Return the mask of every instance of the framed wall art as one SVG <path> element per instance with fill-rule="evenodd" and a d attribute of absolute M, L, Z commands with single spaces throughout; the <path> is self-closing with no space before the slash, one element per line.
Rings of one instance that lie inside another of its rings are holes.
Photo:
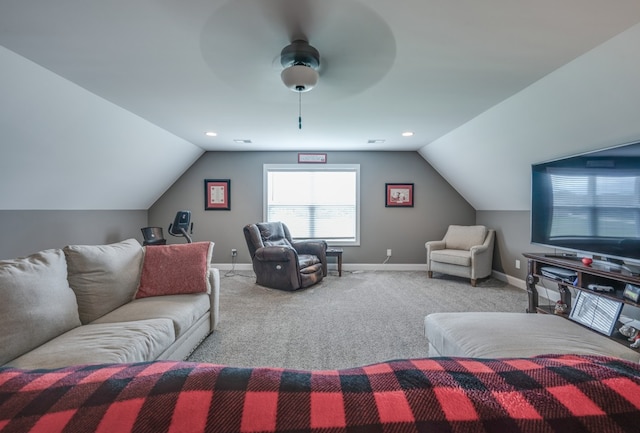
<path fill-rule="evenodd" d="M 385 183 L 385 207 L 414 207 L 414 183 Z"/>
<path fill-rule="evenodd" d="M 204 179 L 205 192 L 205 210 L 230 210 L 230 179 Z"/>

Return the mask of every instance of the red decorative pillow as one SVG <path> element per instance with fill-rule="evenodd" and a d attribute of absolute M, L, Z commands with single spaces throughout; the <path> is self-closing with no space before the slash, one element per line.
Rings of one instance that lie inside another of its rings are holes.
<path fill-rule="evenodd" d="M 153 296 L 199 293 L 210 292 L 209 269 L 214 243 L 210 242 L 196 242 L 188 244 L 146 246 L 140 281 L 135 297 L 136 299 Z"/>

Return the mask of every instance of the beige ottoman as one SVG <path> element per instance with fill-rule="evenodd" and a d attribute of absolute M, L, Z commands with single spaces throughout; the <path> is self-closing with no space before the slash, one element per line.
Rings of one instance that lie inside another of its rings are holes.
<path fill-rule="evenodd" d="M 526 357 L 548 354 L 579 354 L 611 356 L 625 359 L 635 362 L 640 362 L 640 353 L 603 335 L 561 317 L 550 314 L 508 313 L 496 312 L 468 312 L 463 313 L 430 313 L 425 319 L 425 334 L 429 342 L 429 357 L 442 356 L 469 357 L 483 358 Z"/>

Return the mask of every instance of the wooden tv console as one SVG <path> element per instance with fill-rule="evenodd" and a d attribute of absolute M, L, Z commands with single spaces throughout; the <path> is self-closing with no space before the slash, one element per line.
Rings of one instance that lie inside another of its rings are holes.
<path fill-rule="evenodd" d="M 640 275 L 631 273 L 620 266 L 604 262 L 594 262 L 589 266 L 582 264 L 580 256 L 571 256 L 537 253 L 524 253 L 524 257 L 528 258 L 528 271 L 526 279 L 526 286 L 528 294 L 528 313 L 553 313 L 554 306 L 540 306 L 538 300 L 538 293 L 536 286 L 542 279 L 556 284 L 562 301 L 568 306 L 567 313 L 562 316 L 567 317 L 571 308 L 572 298 L 570 288 L 590 293 L 602 297 L 611 299 L 640 308 L 640 304 L 627 299 L 622 296 L 625 287 L 627 283 L 640 287 Z M 541 269 L 546 266 L 556 267 L 576 272 L 577 276 L 575 283 L 547 277 L 543 275 Z M 589 284 L 597 284 L 615 287 L 615 292 L 610 293 L 593 291 L 587 288 Z M 617 341 L 628 346 L 629 342 L 617 332 L 612 338 Z"/>

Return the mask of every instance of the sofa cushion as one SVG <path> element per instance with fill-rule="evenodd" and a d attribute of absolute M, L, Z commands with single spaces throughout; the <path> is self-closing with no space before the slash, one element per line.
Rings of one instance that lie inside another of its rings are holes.
<path fill-rule="evenodd" d="M 69 284 L 76 294 L 80 318 L 83 324 L 89 323 L 120 306 L 132 300 L 138 284 L 143 255 L 142 246 L 134 239 L 129 239 L 124 241 L 107 245 L 71 245 L 63 248 L 67 259 Z"/>
<path fill-rule="evenodd" d="M 270 241 L 266 240 L 263 242 L 265 247 L 280 247 L 293 248 L 291 244 L 286 238 L 281 238 L 283 239 L 278 239 Z"/>
<path fill-rule="evenodd" d="M 446 249 L 442 250 L 438 250 L 432 251 L 430 257 L 431 261 L 467 267 L 471 266 L 471 254 L 469 250 L 455 250 Z"/>
<path fill-rule="evenodd" d="M 430 352 L 430 356 L 453 356 L 483 358 L 528 357 L 550 354 L 569 354 L 613 356 L 635 362 L 640 362 L 640 354 L 629 348 L 604 336 L 557 315 L 502 312 L 448 312 L 428 314 L 425 319 L 425 334 L 431 346 L 436 350 L 437 354 Z"/>
<path fill-rule="evenodd" d="M 172 321 L 168 319 L 153 319 L 149 320 L 116 323 L 83 325 L 63 334 L 28 353 L 8 363 L 9 366 L 26 369 L 41 368 L 58 368 L 78 364 L 89 364 L 143 362 L 156 359 L 175 339 Z"/>
<path fill-rule="evenodd" d="M 141 276 L 139 286 L 135 296 L 136 299 L 154 296 L 211 292 L 211 288 L 209 280 L 209 266 L 213 251 L 214 242 L 194 242 L 196 243 L 169 245 L 149 246 L 145 247 L 145 251 Z"/>
<path fill-rule="evenodd" d="M 141 320 L 155 318 L 163 318 L 170 319 L 173 324 L 176 338 L 182 336 L 196 321 L 210 310 L 210 298 L 208 294 L 204 293 L 198 294 L 190 294 L 148 297 L 134 300 L 103 316 L 92 323 L 108 323 Z"/>
<path fill-rule="evenodd" d="M 23 354 L 65 332 L 80 325 L 76 298 L 67 281 L 67 267 L 64 254 L 59 248 L 40 252 L 24 258 L 0 261 L 0 365 Z"/>
<path fill-rule="evenodd" d="M 486 239 L 487 231 L 487 227 L 480 225 L 468 226 L 450 225 L 444 239 L 447 249 L 470 250 L 472 246 L 482 245 Z"/>
<path fill-rule="evenodd" d="M 301 271 L 302 271 L 306 268 L 321 263 L 318 257 L 314 255 L 306 254 L 299 254 L 298 257 L 299 266 Z"/>

